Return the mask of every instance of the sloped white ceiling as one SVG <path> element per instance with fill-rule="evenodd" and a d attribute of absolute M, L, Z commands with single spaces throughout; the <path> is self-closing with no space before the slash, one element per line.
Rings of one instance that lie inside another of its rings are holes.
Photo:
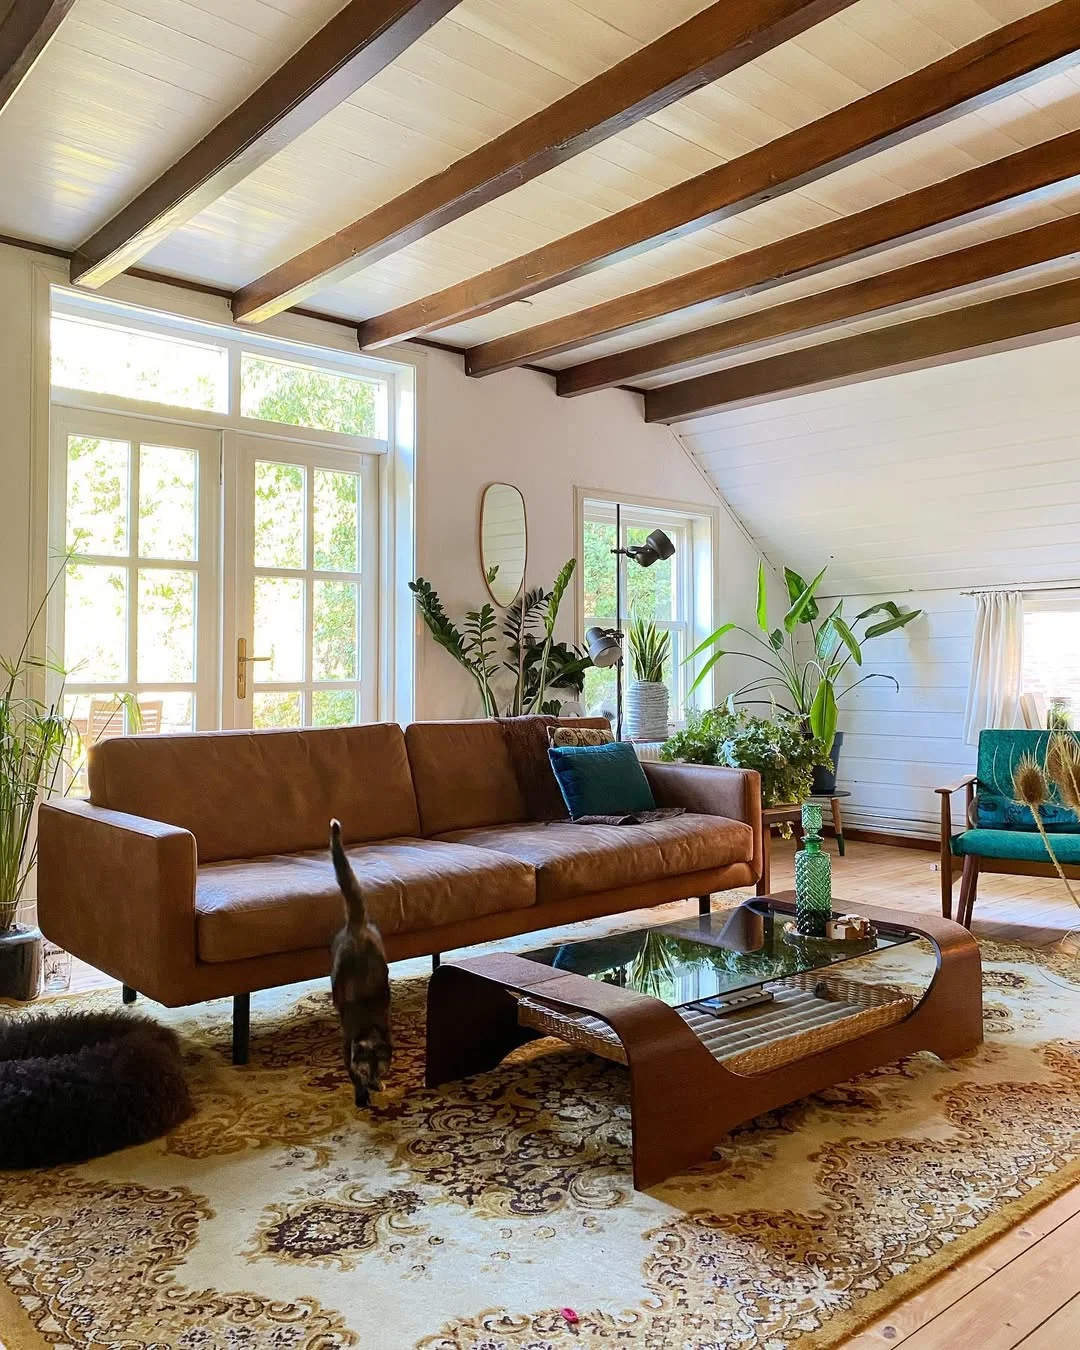
<path fill-rule="evenodd" d="M 787 563 L 809 577 L 828 562 L 827 594 L 867 594 L 1080 580 L 1080 336 L 1047 344 L 799 396 L 686 423 L 675 430 L 775 567 Z"/>

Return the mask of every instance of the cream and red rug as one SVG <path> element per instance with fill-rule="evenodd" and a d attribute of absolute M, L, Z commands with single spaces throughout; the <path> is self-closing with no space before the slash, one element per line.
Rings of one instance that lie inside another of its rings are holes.
<path fill-rule="evenodd" d="M 814 1350 L 838 1344 L 861 1324 L 1080 1178 L 1080 972 L 1063 959 L 1021 947 L 984 944 L 987 1041 L 976 1055 L 948 1064 L 921 1054 L 757 1121 L 721 1142 L 711 1163 L 643 1195 L 629 1185 L 627 1084 L 623 1069 L 545 1040 L 523 1049 L 494 1073 L 429 1092 L 422 1083 L 424 978 L 395 981 L 397 1055 L 392 1080 L 371 1112 L 357 1112 L 339 1062 L 335 1021 L 325 988 L 312 985 L 258 995 L 253 1003 L 253 1063 L 241 1070 L 228 1064 L 228 1004 L 169 1013 L 145 1004 L 180 1031 L 199 1111 L 168 1139 L 77 1167 L 27 1174 L 0 1172 L 0 1339 L 11 1350 L 116 1346 L 167 1350 L 573 1350 L 584 1345 L 638 1350 Z M 874 960 L 885 979 L 916 988 L 930 977 L 929 954 L 910 946 Z M 78 1001 L 112 1006 L 117 996 L 99 992 Z"/>

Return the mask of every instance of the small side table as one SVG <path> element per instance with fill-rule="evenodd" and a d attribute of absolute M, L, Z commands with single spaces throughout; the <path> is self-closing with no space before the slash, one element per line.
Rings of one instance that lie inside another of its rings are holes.
<path fill-rule="evenodd" d="M 810 800 L 823 804 L 827 802 L 831 805 L 832 818 L 839 856 L 845 856 L 845 842 L 840 804 L 840 799 L 847 798 L 852 795 L 850 791 L 842 790 L 835 790 L 830 794 L 812 795 Z"/>
<path fill-rule="evenodd" d="M 756 888 L 756 894 L 762 896 L 771 895 L 771 825 L 791 824 L 794 829 L 796 840 L 801 843 L 801 803 L 788 803 L 762 808 L 762 872 Z M 839 799 L 851 796 L 850 792 L 838 790 L 831 794 L 813 795 L 809 800 L 819 803 L 830 803 L 839 856 L 845 856 L 845 844 Z"/>

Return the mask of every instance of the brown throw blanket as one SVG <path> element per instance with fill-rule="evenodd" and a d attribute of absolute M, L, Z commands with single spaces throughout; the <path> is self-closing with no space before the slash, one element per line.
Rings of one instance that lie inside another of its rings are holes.
<path fill-rule="evenodd" d="M 513 718 L 497 718 L 508 749 L 514 774 L 522 794 L 529 819 L 539 821 L 566 821 L 569 815 L 548 757 L 549 729 L 559 724 L 555 717 L 538 715 Z"/>

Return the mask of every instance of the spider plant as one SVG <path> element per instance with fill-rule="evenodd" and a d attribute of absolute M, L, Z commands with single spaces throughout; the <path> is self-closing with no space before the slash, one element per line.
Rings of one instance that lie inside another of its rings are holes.
<path fill-rule="evenodd" d="M 69 748 L 77 738 L 70 720 L 63 715 L 63 683 L 52 701 L 43 701 L 33 694 L 34 683 L 45 671 L 64 675 L 52 662 L 30 655 L 31 637 L 47 603 L 50 587 L 34 615 L 18 655 L 13 659 L 0 656 L 0 803 L 0 937 L 15 926 L 18 910 L 36 860 L 35 812 L 39 802 L 56 789 Z"/>
<path fill-rule="evenodd" d="M 822 617 L 815 596 L 828 569 L 824 568 L 808 583 L 790 567 L 783 568 L 789 605 L 779 625 L 773 627 L 769 620 L 765 565 L 758 565 L 756 615 L 758 633 L 733 622 L 725 623 L 689 654 L 688 661 L 714 648 L 691 686 L 691 693 L 725 655 L 736 654 L 757 662 L 765 669 L 731 695 L 733 701 L 770 702 L 803 718 L 814 736 L 831 748 L 836 732 L 839 699 L 867 680 L 884 679 L 900 687 L 893 676 L 869 672 L 838 693 L 837 684 L 851 664 L 862 667 L 864 643 L 905 626 L 921 614 L 921 610 L 902 611 L 893 600 L 880 601 L 857 614 L 850 622 L 844 617 L 844 600 L 840 600 L 828 615 Z M 730 649 L 718 645 L 732 632 L 749 639 L 750 650 Z M 801 655 L 799 643 L 802 630 L 807 630 L 812 656 Z M 877 615 L 884 615 L 858 633 L 857 626 Z"/>
<path fill-rule="evenodd" d="M 655 620 L 635 617 L 631 622 L 627 636 L 632 660 L 634 678 L 640 682 L 662 684 L 664 677 L 664 667 L 670 651 L 670 632 L 659 627 Z"/>

